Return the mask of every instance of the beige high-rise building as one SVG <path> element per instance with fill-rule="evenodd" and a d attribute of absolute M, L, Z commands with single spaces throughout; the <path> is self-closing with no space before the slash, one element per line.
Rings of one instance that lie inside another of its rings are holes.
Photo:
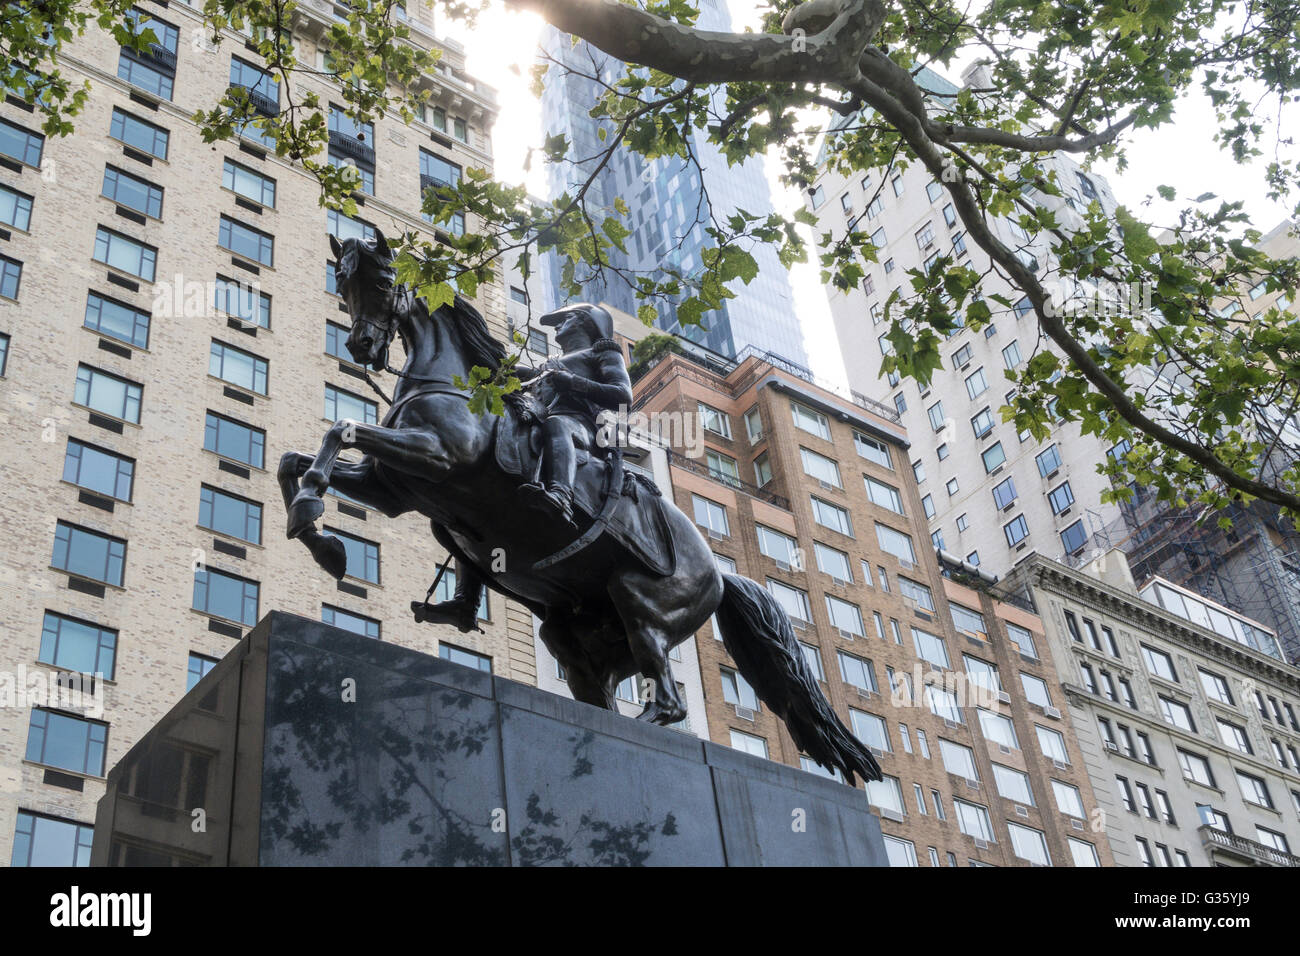
<path fill-rule="evenodd" d="M 206 145 L 189 117 L 215 103 L 230 83 L 245 86 L 258 109 L 274 112 L 287 101 L 242 36 L 231 33 L 213 47 L 197 10 L 180 2 L 139 4 L 161 44 L 146 56 L 121 51 L 109 33 L 93 30 L 60 54 L 61 67 L 73 81 L 90 80 L 92 93 L 68 138 L 45 138 L 39 115 L 12 98 L 0 106 L 0 411 L 7 443 L 0 470 L 6 493 L 0 527 L 0 862 L 84 864 L 105 771 L 270 608 L 292 612 L 535 684 L 532 615 L 490 593 L 479 634 L 413 622 L 408 602 L 423 597 L 443 556 L 422 518 L 392 519 L 332 495 L 321 523 L 346 538 L 350 573 L 339 583 L 316 566 L 300 543 L 286 540 L 276 465 L 286 450 L 313 452 L 335 419 L 379 420 L 386 411 L 342 346 L 349 320 L 332 286 L 329 237 L 434 230 L 420 215 L 421 187 L 457 179 L 467 167 L 492 168 L 490 132 L 496 113 L 494 92 L 465 74 L 461 48 L 433 36 L 431 13 L 414 2 L 394 11 L 411 25 L 412 42 L 442 50 L 427 111 L 411 125 L 392 115 L 363 130 L 331 111 L 330 159 L 356 165 L 362 182 L 356 219 L 325 212 L 314 181 L 250 136 Z M 292 34 L 303 63 L 322 63 L 322 39 L 342 9 L 315 1 L 295 9 Z M 504 283 L 484 286 L 476 303 L 500 337 L 506 334 Z M 98 674 L 86 699 L 59 693 L 58 683 L 80 673 Z M 300 75 L 294 89 L 337 103 L 327 82 Z"/>

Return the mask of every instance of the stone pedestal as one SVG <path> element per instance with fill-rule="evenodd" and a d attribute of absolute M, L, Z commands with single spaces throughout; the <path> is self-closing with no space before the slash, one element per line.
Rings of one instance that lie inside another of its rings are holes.
<path fill-rule="evenodd" d="M 101 866 L 162 865 L 887 865 L 879 824 L 860 790 L 708 742 L 675 730 L 652 726 L 449 662 L 275 611 L 264 619 L 112 769 L 98 810 L 92 864 Z"/>

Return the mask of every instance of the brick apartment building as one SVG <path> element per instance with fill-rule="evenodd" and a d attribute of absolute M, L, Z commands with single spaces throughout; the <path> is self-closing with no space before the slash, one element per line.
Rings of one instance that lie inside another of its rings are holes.
<path fill-rule="evenodd" d="M 886 778 L 866 788 L 880 815 L 893 865 L 1111 865 L 1106 838 L 1092 829 L 1094 796 L 1057 683 L 1049 645 L 1037 616 L 945 577 L 932 548 L 908 454 L 908 439 L 893 410 L 861 398 L 848 399 L 818 384 L 807 371 L 770 354 L 744 353 L 735 364 L 665 352 L 634 382 L 635 412 L 645 413 L 663 438 L 684 422 L 699 420 L 703 437 L 689 457 L 684 443 L 674 442 L 669 461 L 676 502 L 709 537 L 720 567 L 763 582 L 788 612 L 821 686 L 843 721 L 878 753 Z M 814 772 L 825 772 L 799 753 L 779 720 L 756 701 L 710 626 L 696 637 L 709 734 L 718 742 Z"/>

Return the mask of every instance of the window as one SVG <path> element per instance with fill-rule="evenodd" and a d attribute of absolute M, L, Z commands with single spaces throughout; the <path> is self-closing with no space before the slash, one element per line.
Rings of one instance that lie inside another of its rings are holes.
<path fill-rule="evenodd" d="M 898 489 L 868 476 L 864 476 L 867 493 L 870 500 L 875 504 L 901 515 L 905 514 L 902 498 Z"/>
<path fill-rule="evenodd" d="M 106 724 L 34 706 L 31 713 L 25 759 L 40 764 L 91 776 L 104 776 L 107 730 Z"/>
<path fill-rule="evenodd" d="M 843 211 L 847 214 L 851 214 L 853 209 L 853 204 L 849 193 L 845 193 L 840 198 L 840 203 Z"/>
<path fill-rule="evenodd" d="M 1208 671 L 1202 668 L 1198 668 L 1201 684 L 1209 698 L 1231 706 L 1235 706 L 1227 681 L 1219 675 Z"/>
<path fill-rule="evenodd" d="M 1179 764 L 1185 778 L 1209 787 L 1216 787 L 1213 774 L 1209 763 L 1204 757 L 1181 749 L 1177 749 Z"/>
<path fill-rule="evenodd" d="M 713 532 L 722 535 L 729 535 L 729 525 L 725 507 L 708 499 L 693 494 L 692 497 L 695 523 Z"/>
<path fill-rule="evenodd" d="M 1203 824 L 1210 826 L 1222 832 L 1231 834 L 1233 832 L 1230 821 L 1227 815 L 1217 810 L 1211 806 L 1198 804 L 1197 809 Z"/>
<path fill-rule="evenodd" d="M 855 605 L 828 594 L 825 598 L 828 612 L 832 626 L 861 638 L 865 635 L 861 610 Z"/>
<path fill-rule="evenodd" d="M 1029 531 L 1026 520 L 1023 515 L 1018 515 L 1003 527 L 1005 538 L 1009 547 L 1015 547 L 1028 537 Z"/>
<path fill-rule="evenodd" d="M 205 425 L 204 448 L 221 456 L 259 469 L 263 467 L 264 460 L 265 432 L 209 411 L 206 415 Z"/>
<path fill-rule="evenodd" d="M 764 738 L 734 730 L 730 730 L 730 747 L 758 757 L 767 758 L 768 754 L 767 744 Z"/>
<path fill-rule="evenodd" d="M 987 628 L 982 614 L 957 603 L 950 602 L 950 609 L 953 622 L 959 631 L 973 634 L 984 640 L 988 639 Z"/>
<path fill-rule="evenodd" d="M 904 185 L 901 174 L 900 175 L 896 175 L 891 178 L 891 185 L 896 196 L 901 196 L 904 191 Z"/>
<path fill-rule="evenodd" d="M 746 428 L 746 434 L 751 444 L 757 443 L 763 436 L 763 430 L 761 414 L 758 407 L 756 406 L 747 411 L 744 416 L 744 421 Z"/>
<path fill-rule="evenodd" d="M 946 419 L 942 402 L 940 401 L 930 406 L 927 412 L 930 424 L 935 431 L 940 431 L 945 427 Z"/>
<path fill-rule="evenodd" d="M 1020 676 L 1023 690 L 1027 700 L 1031 703 L 1044 708 L 1051 707 L 1051 700 L 1047 685 L 1044 681 L 1037 677 L 1021 672 Z"/>
<path fill-rule="evenodd" d="M 1068 763 L 1068 753 L 1063 735 L 1059 732 L 1039 725 L 1035 725 L 1035 731 L 1040 749 L 1047 758 L 1064 763 Z"/>
<path fill-rule="evenodd" d="M 821 682 L 825 681 L 824 671 L 819 648 L 815 646 L 803 642 L 799 642 L 805 660 L 810 670 L 816 679 Z"/>
<path fill-rule="evenodd" d="M 884 443 L 855 430 L 853 434 L 855 447 L 861 456 L 881 466 L 892 470 L 892 461 L 888 446 Z"/>
<path fill-rule="evenodd" d="M 871 238 L 874 245 L 878 248 L 883 248 L 887 243 L 887 239 L 883 227 L 877 229 L 872 233 Z"/>
<path fill-rule="evenodd" d="M 163 160 L 167 160 L 169 143 L 169 132 L 165 129 L 115 107 L 112 113 L 109 135 L 128 146 Z M 39 165 L 39 153 L 38 162 L 31 165 Z M 0 131 L 0 139 L 4 133 Z"/>
<path fill-rule="evenodd" d="M 1013 479 L 1009 476 L 994 487 L 992 493 L 995 503 L 995 507 L 999 510 L 1007 508 L 1016 501 L 1017 495 Z"/>
<path fill-rule="evenodd" d="M 24 231 L 29 228 L 33 198 L 27 195 L 0 184 L 0 224 Z"/>
<path fill-rule="evenodd" d="M 1254 754 L 1244 728 L 1238 725 L 1220 718 L 1215 718 L 1221 740 L 1226 745 L 1246 754 Z"/>
<path fill-rule="evenodd" d="M 992 767 L 995 781 L 999 795 L 1014 802 L 1029 806 L 1035 805 L 1032 791 L 1027 774 L 1017 769 L 993 763 Z"/>
<path fill-rule="evenodd" d="M 257 623 L 260 586 L 256 582 L 231 574 L 209 568 L 195 572 L 192 605 L 193 609 L 212 616 L 223 618 L 251 626 Z"/>
<path fill-rule="evenodd" d="M 843 680 L 863 692 L 879 692 L 872 662 L 840 650 L 837 652 L 840 674 Z"/>
<path fill-rule="evenodd" d="M 809 190 L 809 199 L 812 210 L 818 209 L 825 201 L 824 187 L 820 184 Z"/>
<path fill-rule="evenodd" d="M 836 580 L 842 582 L 851 583 L 853 579 L 849 557 L 846 553 L 814 541 L 814 551 L 819 570 Z"/>
<path fill-rule="evenodd" d="M 1009 622 L 1004 622 L 1009 639 L 1017 646 L 1021 655 L 1037 660 L 1036 648 L 1033 641 L 1032 634 L 1029 630 Z"/>
<path fill-rule="evenodd" d="M 924 462 L 920 460 L 912 462 L 912 469 L 914 473 L 914 478 L 918 484 L 922 483 L 926 480 L 926 476 Z"/>
<path fill-rule="evenodd" d="M 0 118 L 0 153 L 33 168 L 39 168 L 43 152 L 44 136 Z"/>
<path fill-rule="evenodd" d="M 727 415 L 717 409 L 702 403 L 697 403 L 698 411 L 703 428 L 728 439 L 732 437 L 729 419 Z"/>
<path fill-rule="evenodd" d="M 157 249 L 126 236 L 100 226 L 97 229 L 93 256 L 94 260 L 152 283 L 155 279 L 157 256 Z"/>
<path fill-rule="evenodd" d="M 921 609 L 934 613 L 935 607 L 931 590 L 928 586 L 918 583 L 900 575 L 898 579 L 899 591 L 905 599 L 912 599 Z"/>
<path fill-rule="evenodd" d="M 326 624 L 341 628 L 366 637 L 380 639 L 381 631 L 380 621 L 339 608 L 326 605 L 322 605 L 322 622 Z"/>
<path fill-rule="evenodd" d="M 258 262 L 267 267 L 273 266 L 274 256 L 274 238 L 268 234 L 222 215 L 220 219 L 219 234 L 219 246 L 242 257 Z"/>
<path fill-rule="evenodd" d="M 151 318 L 149 314 L 113 299 L 91 292 L 88 297 L 84 320 L 85 327 L 101 334 L 130 344 L 140 348 L 147 348 Z"/>
<path fill-rule="evenodd" d="M 46 610 L 44 615 L 38 660 L 64 670 L 86 674 L 98 674 L 109 680 L 114 679 L 116 651 L 118 632 L 95 624 Z"/>
<path fill-rule="evenodd" d="M 781 564 L 794 568 L 802 569 L 802 562 L 800 558 L 797 540 L 789 536 L 762 525 L 756 525 L 756 533 L 760 552 Z"/>
<path fill-rule="evenodd" d="M 1274 809 L 1274 805 L 1265 780 L 1261 778 L 1237 769 L 1236 776 L 1243 798 L 1248 802 L 1269 809 Z"/>
<path fill-rule="evenodd" d="M 1003 348 L 1002 353 L 1005 366 L 1008 370 L 1013 369 L 1021 363 L 1022 357 L 1018 343 L 1018 340 L 1013 340 L 1010 344 Z"/>
<path fill-rule="evenodd" d="M 1166 652 L 1141 644 L 1140 648 L 1143 659 L 1149 672 L 1165 680 L 1177 683 L 1178 679 L 1174 667 L 1172 659 Z"/>
<path fill-rule="evenodd" d="M 933 518 L 937 512 L 931 495 L 927 494 L 922 499 L 923 510 L 926 517 L 929 518 Z"/>
<path fill-rule="evenodd" d="M 461 181 L 462 171 L 460 166 L 428 151 L 420 149 L 420 184 L 422 196 L 428 196 L 427 191 L 432 189 L 435 201 L 439 200 L 439 193 L 444 190 L 455 189 Z M 465 223 L 463 212 L 455 212 L 444 222 L 439 219 L 440 215 L 437 211 L 421 213 L 426 222 L 439 222 L 454 235 L 460 235 L 464 233 Z"/>
<path fill-rule="evenodd" d="M 853 708 L 849 708 L 852 730 L 855 737 L 868 746 L 884 752 L 891 752 L 892 748 L 888 737 L 886 723 L 882 718 Z"/>
<path fill-rule="evenodd" d="M 435 592 L 435 594 L 439 601 L 448 601 L 454 597 L 456 586 L 456 573 L 454 569 L 449 567 L 445 573 Z M 488 588 L 483 588 L 477 613 L 479 621 L 490 621 L 490 608 L 488 596 Z"/>
<path fill-rule="evenodd" d="M 811 499 L 814 518 L 819 524 L 848 536 L 853 537 L 852 525 L 848 511 L 835 505 L 812 496 Z"/>
<path fill-rule="evenodd" d="M 210 657 L 191 652 L 188 658 L 186 692 L 190 690 L 209 672 L 220 662 Z"/>
<path fill-rule="evenodd" d="M 986 407 L 970 419 L 972 429 L 976 438 L 983 438 L 991 432 L 994 426 L 994 421 L 990 409 Z"/>
<path fill-rule="evenodd" d="M 831 459 L 805 448 L 800 448 L 802 466 L 805 473 L 826 485 L 842 488 L 842 481 L 837 463 Z"/>
<path fill-rule="evenodd" d="M 201 487 L 199 526 L 212 531 L 238 538 L 259 545 L 262 516 L 262 505 L 205 485 Z"/>
<path fill-rule="evenodd" d="M 739 484 L 739 476 L 738 465 L 735 459 L 720 452 L 709 450 L 706 453 L 706 463 L 710 476 L 734 487 Z"/>
<path fill-rule="evenodd" d="M 117 587 L 122 587 L 126 548 L 126 541 L 73 525 L 59 520 L 56 525 L 56 534 L 51 565 L 70 574 L 94 580 Z"/>
<path fill-rule="evenodd" d="M 988 812 L 985 807 L 958 799 L 953 800 L 954 805 L 961 832 L 969 836 L 988 842 L 994 842 L 994 835 Z"/>
<path fill-rule="evenodd" d="M 774 579 L 768 578 L 766 583 L 769 591 L 788 616 L 794 621 L 802 623 L 811 623 L 812 617 L 807 592 L 783 583 Z"/>
<path fill-rule="evenodd" d="M 155 219 L 161 219 L 163 196 L 163 189 L 113 166 L 106 166 L 101 189 L 102 195 L 119 205 Z"/>
<path fill-rule="evenodd" d="M 242 89 L 247 93 L 250 104 L 256 112 L 266 116 L 274 116 L 279 114 L 279 84 L 273 75 L 254 64 L 232 55 L 229 74 L 229 85 Z M 240 131 L 241 135 L 250 136 L 263 144 L 271 147 L 275 145 L 274 141 L 257 130 L 244 129 Z"/>
<path fill-rule="evenodd" d="M 877 522 L 875 527 L 878 543 L 882 551 L 893 555 L 907 566 L 915 564 L 917 560 L 911 537 Z"/>
<path fill-rule="evenodd" d="M 244 284 L 218 275 L 215 280 L 214 293 L 214 305 L 216 309 L 250 324 L 270 329 L 271 297 L 253 286 Z"/>
<path fill-rule="evenodd" d="M 1060 533 L 1060 538 L 1066 553 L 1073 555 L 1080 551 L 1086 544 L 1088 536 L 1081 518 Z"/>
<path fill-rule="evenodd" d="M 827 418 L 819 412 L 791 400 L 791 407 L 794 423 L 798 428 L 827 440 L 831 437 Z"/>
<path fill-rule="evenodd" d="M 1192 733 L 1196 731 L 1189 708 L 1183 703 L 1162 695 L 1158 695 L 1159 707 L 1165 721 L 1181 729 Z"/>
<path fill-rule="evenodd" d="M 720 668 L 724 700 L 731 705 L 746 708 L 757 712 L 760 708 L 758 698 L 750 685 L 737 672 L 725 667 Z"/>
<path fill-rule="evenodd" d="M 217 378 L 261 395 L 267 395 L 268 363 L 263 359 L 250 353 L 213 339 L 210 350 L 209 374 Z"/>
<path fill-rule="evenodd" d="M 1052 779 L 1051 783 L 1056 803 L 1059 810 L 1066 815 L 1082 819 L 1086 816 L 1079 789 L 1072 785 Z"/>
<path fill-rule="evenodd" d="M 1008 821 L 1007 826 L 1010 835 L 1013 853 L 1019 858 L 1024 859 L 1033 864 L 1044 866 L 1051 866 L 1051 861 L 1044 835 L 1041 831 Z"/>
<path fill-rule="evenodd" d="M 967 553 L 965 560 L 974 567 L 979 567 L 980 561 L 978 550 Z"/>
<path fill-rule="evenodd" d="M 150 30 L 155 38 L 144 52 L 125 47 L 120 50 L 117 74 L 119 78 L 159 98 L 170 100 L 173 92 L 177 53 L 178 31 L 176 27 L 152 17 L 134 7 L 126 13 L 126 28 L 136 37 Z"/>
<path fill-rule="evenodd" d="M 1046 478 L 1050 478 L 1061 466 L 1062 461 L 1057 446 L 1054 444 L 1036 456 L 1036 460 L 1040 474 Z"/>
<path fill-rule="evenodd" d="M 16 300 L 21 280 L 22 263 L 6 256 L 0 255 L 0 297 Z M 6 334 L 4 342 L 4 355 L 7 364 L 8 344 L 8 338 Z"/>
<path fill-rule="evenodd" d="M 951 667 L 950 661 L 943 638 L 929 633 L 913 626 L 911 631 L 917 656 L 926 661 L 936 668 L 947 669 Z"/>
<path fill-rule="evenodd" d="M 963 663 L 968 680 L 971 685 L 982 688 L 991 695 L 995 695 L 1002 689 L 998 672 L 996 665 L 963 653 Z"/>
<path fill-rule="evenodd" d="M 326 384 L 324 418 L 333 421 L 350 419 L 367 424 L 376 424 L 378 420 L 378 408 L 376 403 L 355 394 Z"/>
<path fill-rule="evenodd" d="M 890 776 L 885 776 L 882 780 L 868 782 L 866 788 L 869 803 L 877 808 L 890 810 L 897 814 L 901 815 L 905 813 L 902 790 L 897 778 Z"/>
<path fill-rule="evenodd" d="M 772 480 L 773 475 L 769 456 L 768 452 L 764 452 L 754 460 L 755 483 L 761 488 Z"/>
<path fill-rule="evenodd" d="M 134 461 L 110 451 L 70 438 L 66 449 L 63 472 L 63 480 L 95 492 L 126 502 L 131 502 L 134 470 Z"/>
<path fill-rule="evenodd" d="M 976 398 L 989 388 L 982 366 L 970 375 L 966 377 L 965 382 L 968 395 L 972 400 Z"/>
<path fill-rule="evenodd" d="M 380 545 L 327 526 L 326 530 L 339 538 L 345 549 L 347 561 L 347 575 L 376 584 L 380 583 Z"/>
<path fill-rule="evenodd" d="M 487 673 L 492 673 L 491 657 L 439 641 L 438 654 L 440 658 Z"/>
<path fill-rule="evenodd" d="M 549 355 L 550 349 L 549 341 L 545 331 L 538 329 L 530 329 L 528 333 L 527 346 L 530 351 L 542 356 Z"/>
<path fill-rule="evenodd" d="M 94 828 L 77 822 L 18 810 L 11 863 L 12 867 L 89 867 Z"/>
<path fill-rule="evenodd" d="M 1006 456 L 1000 441 L 983 451 L 981 456 L 986 473 L 991 473 L 1002 466 L 1006 460 Z"/>
<path fill-rule="evenodd" d="M 934 244 L 934 233 L 932 223 L 926 223 L 923 227 L 915 232 L 915 239 L 919 249 L 924 250 Z"/>
<path fill-rule="evenodd" d="M 973 752 L 969 747 L 940 738 L 939 742 L 942 759 L 947 772 L 964 778 L 971 781 L 976 781 L 980 779 L 977 771 Z"/>
<path fill-rule="evenodd" d="M 1258 842 L 1283 853 L 1290 854 L 1289 844 L 1284 834 L 1258 825 L 1256 825 L 1257 837 Z"/>
<path fill-rule="evenodd" d="M 276 201 L 276 181 L 254 170 L 225 158 L 223 165 L 223 186 L 246 198 L 269 208 L 274 208 Z"/>

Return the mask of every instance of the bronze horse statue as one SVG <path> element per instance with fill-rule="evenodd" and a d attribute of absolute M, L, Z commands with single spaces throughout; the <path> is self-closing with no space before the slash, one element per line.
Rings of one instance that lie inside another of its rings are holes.
<path fill-rule="evenodd" d="M 872 780 L 882 776 L 873 755 L 844 727 L 822 694 L 784 612 L 766 590 L 749 579 L 719 572 L 710 548 L 691 520 L 667 500 L 646 492 L 622 505 L 632 509 L 660 508 L 673 557 L 670 573 L 653 570 L 614 534 L 600 533 L 583 548 L 538 570 L 537 565 L 562 552 L 593 524 L 593 516 L 575 513 L 576 525 L 530 511 L 520 494 L 521 479 L 502 468 L 494 448 L 508 422 L 525 429 L 513 406 L 504 417 L 470 412 L 468 392 L 454 384 L 477 365 L 495 371 L 506 354 L 480 314 L 460 297 L 434 311 L 396 280 L 392 252 L 381 233 L 373 240 L 332 240 L 338 289 L 352 317 L 347 347 L 358 364 L 386 369 L 390 343 L 400 336 L 406 357 L 389 409 L 380 425 L 341 419 L 328 430 L 317 454 L 285 453 L 278 474 L 288 514 L 287 536 L 302 540 L 321 566 L 340 579 L 347 569 L 342 542 L 316 528 L 328 486 L 390 517 L 414 511 L 428 518 L 435 536 L 466 571 L 473 571 L 494 590 L 526 606 L 541 619 L 540 636 L 564 670 L 576 700 L 613 710 L 617 684 L 638 673 L 652 681 L 653 695 L 638 718 L 666 725 L 682 720 L 686 713 L 670 668 L 669 650 L 690 638 L 714 613 L 726 648 L 761 701 L 784 720 L 796 745 L 821 765 Z M 365 455 L 358 464 L 337 460 L 346 447 Z"/>

